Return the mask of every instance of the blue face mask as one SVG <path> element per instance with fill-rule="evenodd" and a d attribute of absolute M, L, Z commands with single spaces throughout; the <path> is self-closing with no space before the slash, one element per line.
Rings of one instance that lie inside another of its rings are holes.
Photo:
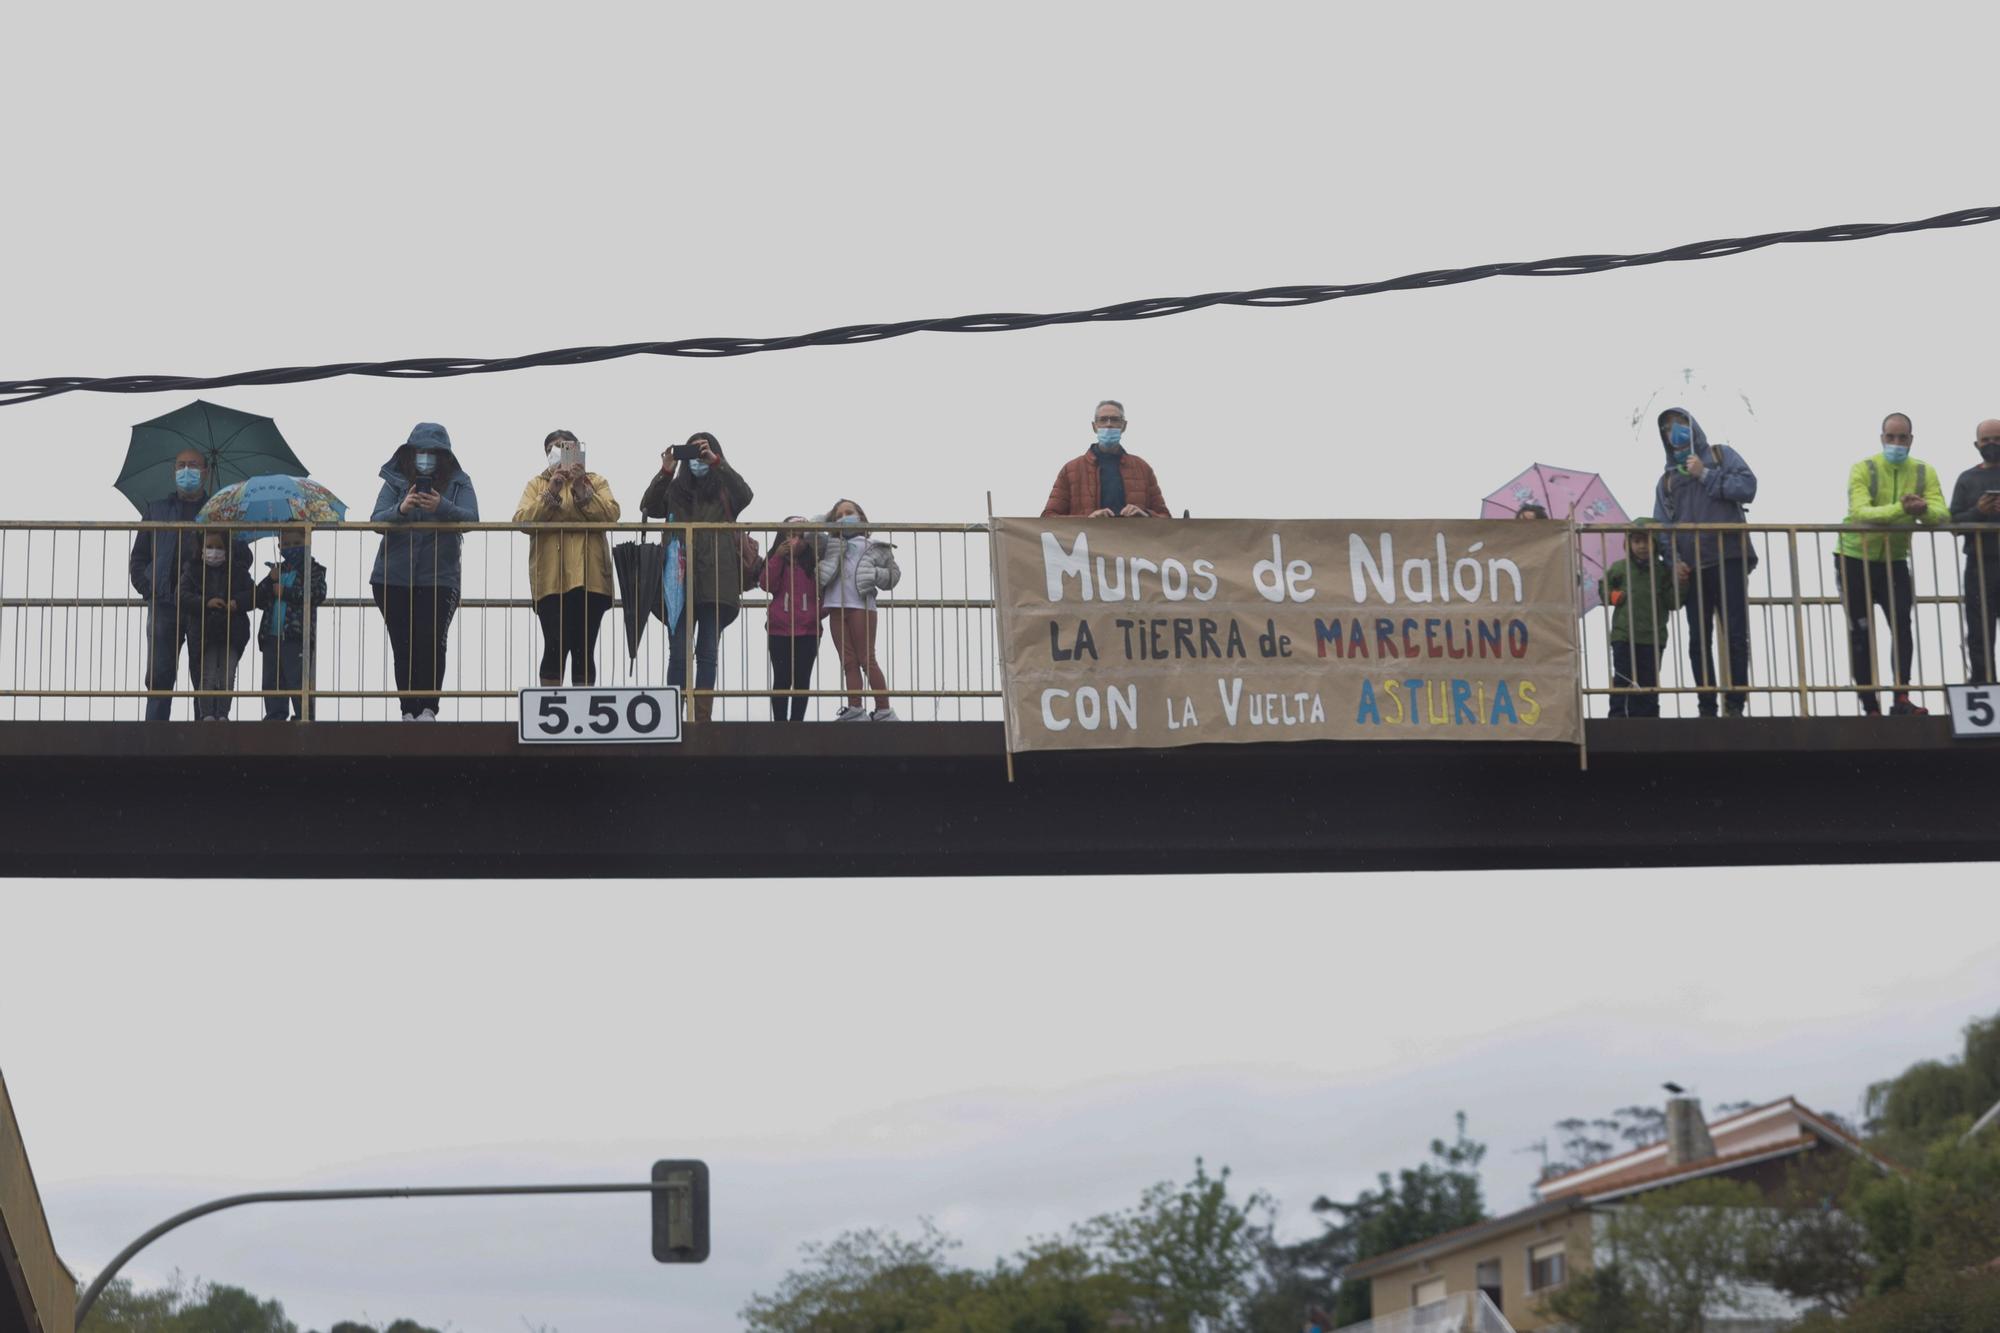
<path fill-rule="evenodd" d="M 201 471 L 195 468 L 182 467 L 177 469 L 175 473 L 175 484 L 180 491 L 191 494 L 199 490 L 202 476 Z"/>
<path fill-rule="evenodd" d="M 413 454 L 413 465 L 416 472 L 419 476 L 429 476 L 435 473 L 437 466 L 437 457 L 434 452 L 420 451 Z"/>
<path fill-rule="evenodd" d="M 1118 447 L 1122 438 L 1122 428 L 1113 428 L 1105 427 L 1096 429 L 1096 440 L 1099 445 L 1108 449 Z"/>
<path fill-rule="evenodd" d="M 688 460 L 687 465 L 691 473 L 697 477 L 702 477 L 708 474 L 710 470 L 710 466 L 706 461 L 699 459 Z"/>
<path fill-rule="evenodd" d="M 1668 428 L 1667 441 L 1671 447 L 1677 450 L 1690 450 L 1693 442 L 1692 430 L 1687 424 L 1675 423 Z"/>
<path fill-rule="evenodd" d="M 848 526 L 858 526 L 861 521 L 859 516 L 855 514 L 846 514 L 836 520 L 837 524 Z"/>
<path fill-rule="evenodd" d="M 289 562 L 299 562 L 303 560 L 306 549 L 302 546 L 282 546 L 280 550 L 281 560 Z"/>
<path fill-rule="evenodd" d="M 1883 445 L 1881 451 L 1883 456 L 1887 462 L 1894 466 L 1903 464 L 1908 458 L 1910 453 L 1910 445 Z"/>

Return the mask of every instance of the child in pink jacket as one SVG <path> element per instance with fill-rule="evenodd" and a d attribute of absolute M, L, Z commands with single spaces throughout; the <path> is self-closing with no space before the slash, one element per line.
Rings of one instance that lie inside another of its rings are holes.
<path fill-rule="evenodd" d="M 771 596 L 766 618 L 773 690 L 809 690 L 819 644 L 820 594 L 816 570 L 818 558 L 815 540 L 793 526 L 779 532 L 758 584 Z M 771 704 L 774 721 L 804 721 L 810 698 L 773 694 Z M 808 520 L 795 514 L 786 520 L 787 524 L 803 524 Z"/>

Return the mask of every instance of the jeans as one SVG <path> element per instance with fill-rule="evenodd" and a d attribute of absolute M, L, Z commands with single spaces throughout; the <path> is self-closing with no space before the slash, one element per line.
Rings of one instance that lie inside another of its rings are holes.
<path fill-rule="evenodd" d="M 201 639 L 199 676 L 197 688 L 204 690 L 234 690 L 238 665 L 246 645 L 241 641 L 233 641 L 226 627 L 196 636 Z M 197 697 L 194 701 L 194 714 L 197 720 L 228 719 L 233 700 L 227 696 L 215 697 Z"/>
<path fill-rule="evenodd" d="M 449 628 L 459 600 L 458 590 L 444 587 L 408 587 L 371 584 L 372 596 L 384 619 L 390 641 L 402 715 L 412 718 L 427 710 L 436 713 L 441 701 L 436 694 L 444 679 Z"/>
<path fill-rule="evenodd" d="M 1995 673 L 1995 629 L 2000 620 L 2000 561 L 1988 555 L 1983 570 L 1978 560 L 1968 560 L 1963 573 L 1964 608 L 1969 666 L 1969 683 L 1999 684 Z"/>
<path fill-rule="evenodd" d="M 1695 571 L 1682 594 L 1688 630 L 1688 654 L 1695 685 L 1712 688 L 1721 685 L 1729 690 L 1722 698 L 1731 714 L 1741 714 L 1747 709 L 1750 666 L 1750 631 L 1746 564 L 1742 560 L 1730 558 Z M 1718 680 L 1713 642 L 1714 626 L 1719 619 L 1726 643 L 1727 676 Z M 1715 716 L 1718 697 L 1713 693 L 1698 694 L 1698 708 L 1701 716 Z"/>
<path fill-rule="evenodd" d="M 1837 558 L 1837 581 L 1848 626 L 1852 676 L 1858 687 L 1874 685 L 1873 638 L 1873 607 L 1880 606 L 1892 627 L 1892 669 L 1898 686 L 1909 685 L 1914 649 L 1913 583 L 1908 560 L 1870 562 L 1840 554 Z M 1857 691 L 1864 712 L 1880 712 L 1879 696 L 1873 689 Z"/>
<path fill-rule="evenodd" d="M 146 685 L 149 690 L 172 690 L 176 685 L 180 653 L 185 647 L 190 681 L 199 680 L 200 654 L 199 637 L 182 618 L 178 607 L 175 603 L 155 604 L 149 612 L 149 652 Z M 167 697 L 156 697 L 145 700 L 145 720 L 150 721 L 165 721 L 170 719 L 173 700 Z"/>
<path fill-rule="evenodd" d="M 1659 680 L 1659 646 L 1654 644 L 1613 641 L 1610 646 L 1612 666 L 1612 683 L 1615 687 L 1655 689 Z M 1610 695 L 1609 717 L 1657 718 L 1660 713 L 1659 696 L 1655 694 Z"/>
<path fill-rule="evenodd" d="M 303 644 L 300 640 L 268 638 L 260 641 L 263 655 L 262 688 L 267 694 L 263 701 L 265 719 L 282 721 L 294 716 L 305 718 L 309 716 L 302 694 L 280 695 L 268 692 L 282 690 L 299 690 L 304 684 Z"/>
<path fill-rule="evenodd" d="M 799 635 L 768 634 L 768 649 L 771 665 L 771 677 L 774 690 L 809 689 L 819 647 L 819 637 L 815 626 L 814 633 Z M 770 700 L 774 721 L 804 721 L 811 700 L 807 697 L 774 695 Z"/>
<path fill-rule="evenodd" d="M 596 683 L 595 648 L 603 618 L 613 602 L 608 594 L 587 591 L 581 585 L 558 594 L 550 594 L 537 600 L 536 609 L 544 637 L 544 647 L 539 677 L 544 684 L 561 684 L 565 659 L 570 663 L 572 685 L 586 686 Z"/>
<path fill-rule="evenodd" d="M 693 602 L 684 607 L 683 616 L 692 618 L 696 672 L 696 689 L 714 689 L 718 666 L 721 629 L 727 628 L 739 615 L 739 607 L 711 602 Z M 672 635 L 668 682 L 670 686 L 685 688 L 689 627 L 685 620 Z"/>

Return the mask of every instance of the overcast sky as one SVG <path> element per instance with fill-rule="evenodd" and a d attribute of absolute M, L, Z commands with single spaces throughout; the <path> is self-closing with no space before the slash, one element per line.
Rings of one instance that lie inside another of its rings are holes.
<path fill-rule="evenodd" d="M 1101 882 L 540 886 L 17 886 L 3 889 L 12 948 L 0 973 L 0 1052 L 64 1256 L 83 1274 L 156 1219 L 210 1193 L 280 1184 L 636 1177 L 656 1155 L 704 1155 L 715 1165 L 716 1257 L 701 1271 L 652 1266 L 638 1202 L 372 1205 L 215 1217 L 150 1251 L 141 1278 L 180 1269 L 276 1296 L 308 1324 L 368 1312 L 472 1329 L 719 1329 L 811 1239 L 935 1215 L 982 1259 L 1185 1172 L 1197 1152 L 1278 1194 L 1296 1231 L 1311 1199 L 1413 1160 L 1460 1106 L 1487 1141 L 1493 1205 L 1522 1203 L 1548 1122 L 1653 1098 L 1668 1077 L 1718 1100 L 1786 1095 L 1850 1115 L 1865 1082 L 1957 1047 L 1957 1028 L 2000 996 L 2000 915 L 1983 868 Z M 1670 20 L 1601 7 L 1386 10 L 1018 4 L 1004 7 L 410 7 L 25 10 L 11 16 L 0 115 L 12 131 L 0 375 L 176 373 L 695 336 L 785 334 L 848 323 L 1316 282 L 1934 213 L 1991 202 L 1994 16 L 1969 7 L 1676 6 Z M 1057 465 L 1083 447 L 1096 398 L 1119 396 L 1172 505 L 1205 516 L 1461 515 L 1530 460 L 1598 470 L 1641 513 L 1660 455 L 1630 420 L 1665 385 L 1691 378 L 1697 411 L 1759 471 L 1758 521 L 1837 521 L 1844 475 L 1891 409 L 1914 417 L 1917 453 L 1950 476 L 1972 460 L 1972 424 L 2000 412 L 1991 294 L 2000 226 L 1567 279 L 1505 280 L 1286 311 L 1225 310 L 1128 325 L 901 341 L 704 363 L 648 360 L 422 384 L 353 380 L 211 396 L 276 418 L 316 476 L 365 507 L 381 461 L 419 419 L 446 423 L 492 514 L 510 508 L 552 427 L 577 430 L 631 512 L 664 444 L 714 430 L 773 520 L 853 494 L 881 521 L 1037 512 Z M 0 518 L 130 516 L 111 486 L 131 425 L 186 398 L 77 395 L 0 410 Z"/>

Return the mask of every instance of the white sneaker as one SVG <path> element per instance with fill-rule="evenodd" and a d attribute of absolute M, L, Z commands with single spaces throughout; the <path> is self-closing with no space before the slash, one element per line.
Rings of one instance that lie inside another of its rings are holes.
<path fill-rule="evenodd" d="M 901 721 L 892 708 L 877 709 L 870 715 L 869 720 L 875 722 L 890 722 Z"/>
<path fill-rule="evenodd" d="M 834 722 L 862 722 L 870 720 L 870 715 L 864 708 L 853 706 L 842 706 L 835 715 Z"/>
<path fill-rule="evenodd" d="M 434 722 L 438 720 L 435 710 L 425 709 L 415 716 L 414 720 L 422 722 Z"/>

